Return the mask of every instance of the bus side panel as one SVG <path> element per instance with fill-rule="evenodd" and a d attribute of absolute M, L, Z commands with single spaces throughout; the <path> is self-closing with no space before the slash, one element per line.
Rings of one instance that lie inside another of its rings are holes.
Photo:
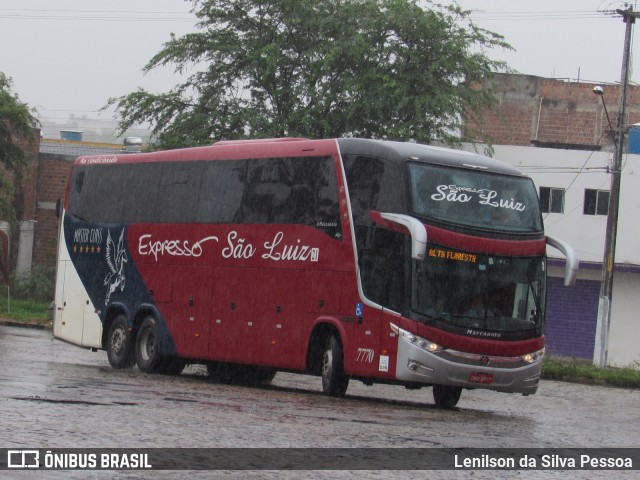
<path fill-rule="evenodd" d="M 398 325 L 403 317 L 385 310 L 382 314 L 380 333 L 380 354 L 378 358 L 378 376 L 387 379 L 396 379 L 396 366 L 398 354 L 398 341 L 397 334 L 393 332 L 390 325 L 393 324 Z"/>
<path fill-rule="evenodd" d="M 301 363 L 298 355 L 292 355 L 287 345 L 300 346 L 302 313 L 289 303 L 292 296 L 305 296 L 303 291 L 289 292 L 286 299 L 283 296 L 287 283 L 294 281 L 286 276 L 296 277 L 295 272 L 275 269 L 271 270 L 247 268 L 216 268 L 214 294 L 211 319 L 212 323 L 210 332 L 209 359 L 259 365 L 278 366 L 282 368 L 299 368 Z"/>
<path fill-rule="evenodd" d="M 306 368 L 306 347 L 317 318 L 323 316 L 338 317 L 340 313 L 341 299 L 344 273 L 336 271 L 300 270 L 282 271 L 278 282 L 276 294 L 280 300 L 278 306 L 282 310 L 274 318 L 271 328 L 271 344 L 270 360 L 276 364 L 282 364 L 282 358 L 290 358 L 290 364 L 282 366 L 287 368 L 302 369 Z M 278 343 L 274 342 L 277 335 L 280 339 Z M 293 332 L 297 332 L 294 337 Z"/>
<path fill-rule="evenodd" d="M 103 319 L 114 304 L 124 305 L 130 312 L 134 312 L 136 305 L 155 305 L 152 295 L 146 287 L 140 272 L 137 267 L 127 241 L 127 225 L 90 224 L 66 214 L 62 223 L 59 255 L 56 300 L 56 324 L 54 332 L 55 336 L 81 346 L 96 348 L 102 348 Z M 175 355 L 175 347 L 167 329 L 165 318 L 159 319 L 161 341 L 159 347 L 162 355 Z"/>
<path fill-rule="evenodd" d="M 372 377 L 377 376 L 378 368 L 378 361 L 380 353 L 379 348 L 380 344 L 379 339 L 382 310 L 364 305 L 355 307 L 360 311 L 354 313 L 356 320 L 356 324 L 352 336 L 349 340 L 348 344 L 344 346 L 345 368 L 346 372 L 352 375 L 367 377 Z"/>
<path fill-rule="evenodd" d="M 57 264 L 53 332 L 55 337 L 76 345 L 97 348 L 101 348 L 102 326 L 100 319 L 75 266 L 71 260 L 66 241 L 64 228 L 60 228 L 58 247 L 58 260 Z M 67 217 L 63 211 L 63 218 Z"/>
<path fill-rule="evenodd" d="M 102 324 L 75 268 L 71 261 L 60 261 L 58 265 L 54 319 L 54 336 L 76 345 L 95 348 L 101 348 Z"/>
<path fill-rule="evenodd" d="M 168 283 L 173 279 L 172 305 L 170 313 L 162 312 L 167 321 L 167 325 L 173 338 L 178 356 L 186 358 L 206 358 L 208 351 L 208 345 L 210 322 L 210 306 L 213 282 L 212 268 L 203 267 L 188 267 L 176 266 L 169 277 L 164 280 Z"/>
<path fill-rule="evenodd" d="M 103 325 L 100 318 L 96 312 L 96 310 L 88 297 L 84 306 L 82 346 L 92 348 L 102 348 L 102 339 Z"/>
<path fill-rule="evenodd" d="M 152 264 L 144 265 L 136 263 L 144 279 L 145 284 L 154 302 L 164 311 L 161 305 L 172 301 L 173 287 L 173 282 L 171 280 L 173 277 L 174 265 L 158 265 Z"/>
<path fill-rule="evenodd" d="M 75 269 L 70 261 L 60 261 L 58 264 L 57 277 L 56 304 L 54 323 L 54 335 L 59 338 L 77 345 L 81 345 L 84 319 L 84 309 L 82 305 L 81 297 L 84 290 L 82 283 L 77 275 L 72 275 Z"/>
<path fill-rule="evenodd" d="M 306 344 L 315 320 L 320 315 L 338 314 L 343 272 L 281 269 L 219 268 L 215 270 L 215 285 L 212 306 L 209 351 L 208 358 L 213 360 L 234 362 L 301 370 L 306 367 Z"/>

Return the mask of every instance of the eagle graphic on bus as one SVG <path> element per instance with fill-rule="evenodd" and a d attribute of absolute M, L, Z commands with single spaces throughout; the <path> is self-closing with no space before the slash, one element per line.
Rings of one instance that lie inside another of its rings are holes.
<path fill-rule="evenodd" d="M 106 245 L 106 261 L 109 271 L 104 280 L 104 285 L 108 287 L 104 305 L 108 305 L 112 294 L 116 291 L 123 291 L 125 287 L 124 265 L 128 260 L 124 245 L 124 228 L 119 237 L 117 248 L 109 230 Z"/>

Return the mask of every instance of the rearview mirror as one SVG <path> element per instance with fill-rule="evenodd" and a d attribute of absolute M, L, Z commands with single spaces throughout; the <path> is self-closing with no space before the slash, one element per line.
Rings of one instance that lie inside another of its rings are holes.
<path fill-rule="evenodd" d="M 551 236 L 547 236 L 546 239 L 548 245 L 553 247 L 563 253 L 566 258 L 565 272 L 564 277 L 564 286 L 573 286 L 575 283 L 579 266 L 579 259 L 575 250 L 563 241 Z"/>
<path fill-rule="evenodd" d="M 392 229 L 400 231 L 404 233 L 409 232 L 411 239 L 411 258 L 418 260 L 425 260 L 427 241 L 427 233 L 425 225 L 419 220 L 413 217 L 404 214 L 386 213 L 371 211 L 370 216 L 375 222 Z"/>

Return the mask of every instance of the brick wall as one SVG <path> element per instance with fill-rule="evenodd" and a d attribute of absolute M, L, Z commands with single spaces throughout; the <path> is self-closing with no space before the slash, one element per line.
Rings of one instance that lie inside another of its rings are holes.
<path fill-rule="evenodd" d="M 612 145 L 612 139 L 601 98 L 593 93 L 594 84 L 573 82 L 523 75 L 498 74 L 483 84 L 482 88 L 492 90 L 498 101 L 494 108 L 483 112 L 481 121 L 474 118 L 468 122 L 465 135 L 471 140 L 482 140 L 481 136 L 472 134 L 473 129 L 487 135 L 492 144 L 528 146 L 537 142 L 541 144 L 577 145 L 606 147 Z M 627 98 L 627 124 L 640 123 L 640 86 L 629 86 Z M 612 123 L 615 128 L 618 108 L 619 94 L 619 85 L 603 85 L 604 96 Z"/>
<path fill-rule="evenodd" d="M 55 205 L 58 199 L 64 199 L 65 195 L 67 179 L 72 165 L 72 159 L 63 156 L 47 155 L 41 154 L 37 178 L 36 227 L 33 252 L 33 264 L 50 265 L 55 265 L 58 228 L 58 221 L 55 210 Z"/>

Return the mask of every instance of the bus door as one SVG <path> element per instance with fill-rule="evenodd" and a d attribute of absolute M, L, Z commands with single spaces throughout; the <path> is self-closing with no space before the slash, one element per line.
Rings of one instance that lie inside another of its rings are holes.
<path fill-rule="evenodd" d="M 222 267 L 214 270 L 214 286 L 211 311 L 211 327 L 209 333 L 209 349 L 207 357 L 213 360 L 226 362 L 251 363 L 259 356 L 260 340 L 256 330 L 260 318 L 255 318 L 256 311 L 265 301 L 271 279 L 264 277 L 264 273 L 258 269 L 244 268 L 232 268 Z"/>
<path fill-rule="evenodd" d="M 264 279 L 264 283 L 269 285 L 268 292 L 263 298 L 261 305 L 256 305 L 256 317 L 260 319 L 256 330 L 258 345 L 262 346 L 259 358 L 256 359 L 257 363 L 284 368 L 302 368 L 298 363 L 302 349 L 301 338 L 304 307 L 309 296 L 308 290 L 314 278 L 312 272 L 284 269 L 273 269 Z"/>
<path fill-rule="evenodd" d="M 58 270 L 56 291 L 57 297 L 55 302 L 56 308 L 56 321 L 54 327 L 56 336 L 74 344 L 81 344 L 84 313 L 83 300 L 80 295 L 70 294 L 72 289 L 79 293 L 84 291 L 79 278 L 75 289 L 71 286 L 76 283 L 71 281 L 72 274 L 74 269 L 71 261 L 60 261 L 58 265 Z"/>
<path fill-rule="evenodd" d="M 173 274 L 172 308 L 169 316 L 168 325 L 174 340 L 179 355 L 188 358 L 203 358 L 207 356 L 210 324 L 210 311 L 213 283 L 213 269 L 206 267 L 182 267 L 176 269 Z"/>
<path fill-rule="evenodd" d="M 351 353 L 357 373 L 363 375 L 377 375 L 388 368 L 388 351 L 381 351 L 382 337 L 388 334 L 388 317 L 398 315 L 392 312 L 401 312 L 405 301 L 406 284 L 405 269 L 406 265 L 405 244 L 406 238 L 401 234 L 380 229 L 368 248 L 361 249 L 359 260 L 361 286 L 364 297 L 356 306 L 357 325 L 355 331 L 353 350 Z"/>
<path fill-rule="evenodd" d="M 55 312 L 56 319 L 54 327 L 55 336 L 74 344 L 95 348 L 101 348 L 102 325 L 93 303 L 89 297 L 75 268 L 71 261 L 59 261 L 56 287 Z"/>

